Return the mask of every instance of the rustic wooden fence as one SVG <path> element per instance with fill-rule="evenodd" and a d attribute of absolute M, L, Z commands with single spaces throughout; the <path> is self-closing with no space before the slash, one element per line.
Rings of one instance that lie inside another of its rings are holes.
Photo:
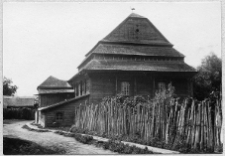
<path fill-rule="evenodd" d="M 148 141 L 153 138 L 158 137 L 161 141 L 166 143 L 175 144 L 176 140 L 181 139 L 192 148 L 201 150 L 205 148 L 212 149 L 217 146 L 221 145 L 220 134 L 221 136 L 222 120 L 222 112 L 221 99 L 219 98 L 213 102 L 209 100 L 205 100 L 201 102 L 197 102 L 193 100 L 186 100 L 180 103 L 174 99 L 168 101 L 144 103 L 133 106 L 126 103 L 120 103 L 116 98 L 112 98 L 97 105 L 80 105 L 75 111 L 75 127 L 85 130 L 94 131 L 100 134 L 104 134 L 114 136 L 132 135 L 139 134 L 141 139 Z"/>

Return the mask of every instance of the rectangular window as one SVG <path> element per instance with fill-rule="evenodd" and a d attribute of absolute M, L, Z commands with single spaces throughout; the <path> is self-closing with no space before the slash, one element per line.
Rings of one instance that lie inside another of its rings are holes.
<path fill-rule="evenodd" d="M 79 96 L 79 89 L 77 84 L 76 87 L 76 96 Z"/>
<path fill-rule="evenodd" d="M 130 94 L 130 86 L 129 82 L 122 82 L 121 85 L 121 93 L 124 95 L 129 96 Z"/>
<path fill-rule="evenodd" d="M 78 96 L 81 96 L 81 92 L 82 88 L 81 90 L 81 84 L 79 82 L 78 87 Z"/>
<path fill-rule="evenodd" d="M 162 90 L 166 89 L 166 86 L 164 82 L 159 82 L 158 85 L 158 90 L 160 91 L 164 91 Z"/>
<path fill-rule="evenodd" d="M 89 93 L 89 82 L 90 81 L 86 80 L 86 93 Z"/>
<path fill-rule="evenodd" d="M 82 84 L 82 95 L 85 95 L 85 81 L 83 81 Z"/>
<path fill-rule="evenodd" d="M 77 95 L 77 88 L 75 84 L 74 89 L 75 98 Z"/>
<path fill-rule="evenodd" d="M 57 112 L 56 115 L 56 120 L 63 120 L 63 113 L 61 112 Z"/>
<path fill-rule="evenodd" d="M 87 80 L 85 80 L 84 83 L 84 92 L 86 95 L 87 91 Z"/>
<path fill-rule="evenodd" d="M 82 95 L 83 91 L 82 93 L 83 87 L 83 85 L 81 81 L 80 83 L 80 95 Z"/>

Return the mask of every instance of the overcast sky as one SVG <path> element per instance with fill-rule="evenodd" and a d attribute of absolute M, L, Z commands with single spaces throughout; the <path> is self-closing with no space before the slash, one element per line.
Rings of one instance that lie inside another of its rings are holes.
<path fill-rule="evenodd" d="M 174 44 L 174 48 L 185 55 L 185 62 L 194 67 L 200 65 L 202 59 L 211 52 L 216 53 L 221 58 L 221 7 L 219 2 L 206 2 L 178 3 L 172 2 L 166 3 L 154 2 L 144 3 L 90 3 L 64 2 L 66 3 L 54 2 L 27 3 L 21 2 L 5 2 L 3 5 L 3 75 L 11 79 L 19 88 L 17 92 L 17 96 L 31 96 L 37 93 L 36 89 L 45 79 L 51 75 L 61 79 L 67 80 L 77 73 L 77 67 L 82 61 L 85 55 L 96 43 L 107 35 L 131 13 L 131 8 L 135 8 L 134 13 L 147 17 L 170 42 Z"/>

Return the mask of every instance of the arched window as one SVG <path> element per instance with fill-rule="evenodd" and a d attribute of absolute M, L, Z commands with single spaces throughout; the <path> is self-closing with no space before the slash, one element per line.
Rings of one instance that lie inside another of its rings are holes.
<path fill-rule="evenodd" d="M 121 93 L 124 95 L 129 96 L 130 94 L 130 86 L 129 82 L 122 82 L 121 85 Z"/>

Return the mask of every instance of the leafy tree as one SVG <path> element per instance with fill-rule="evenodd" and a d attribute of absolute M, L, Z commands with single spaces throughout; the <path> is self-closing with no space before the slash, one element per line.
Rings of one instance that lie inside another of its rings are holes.
<path fill-rule="evenodd" d="M 198 72 L 194 78 L 194 97 L 199 100 L 202 100 L 210 96 L 211 93 L 219 92 L 221 91 L 222 73 L 222 60 L 219 58 L 213 53 L 211 53 L 211 54 L 205 57 L 202 61 L 202 63 L 197 69 Z"/>
<path fill-rule="evenodd" d="M 3 79 L 3 95 L 11 96 L 15 96 L 14 95 L 16 92 L 18 88 L 16 85 L 12 85 L 13 81 L 12 83 L 12 80 L 5 77 Z"/>

